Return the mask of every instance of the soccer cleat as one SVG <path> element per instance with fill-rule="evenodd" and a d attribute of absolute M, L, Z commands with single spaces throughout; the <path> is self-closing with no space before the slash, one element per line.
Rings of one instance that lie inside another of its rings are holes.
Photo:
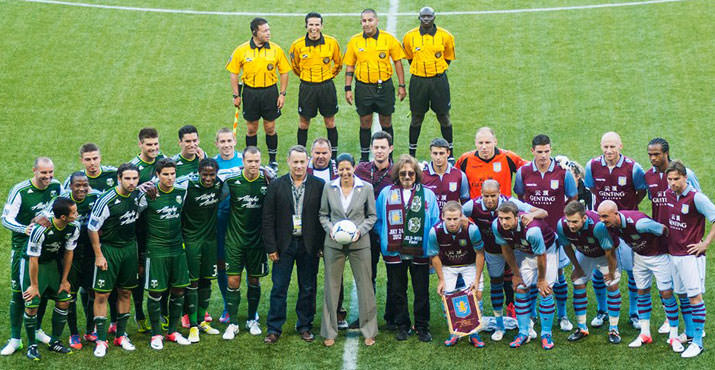
<path fill-rule="evenodd" d="M 161 335 L 153 335 L 150 342 L 150 347 L 155 350 L 162 350 L 163 348 L 163 336 Z"/>
<path fill-rule="evenodd" d="M 209 322 L 209 323 L 213 321 L 213 319 L 211 315 L 210 315 L 208 311 L 206 311 L 204 316 L 204 320 L 202 321 L 208 322 Z"/>
<path fill-rule="evenodd" d="M 514 303 L 512 302 L 513 303 L 509 303 L 506 308 L 506 312 L 507 316 L 512 318 L 515 319 L 516 319 L 516 315 Z"/>
<path fill-rule="evenodd" d="M 621 337 L 619 332 L 615 329 L 611 329 L 610 331 L 609 329 L 608 340 L 611 344 L 617 344 L 621 343 Z"/>
<path fill-rule="evenodd" d="M 12 354 L 16 351 L 23 348 L 23 345 L 21 340 L 16 338 L 11 338 L 6 345 L 5 345 L 0 353 L 0 355 L 4 356 L 8 356 Z"/>
<path fill-rule="evenodd" d="M 647 335 L 640 334 L 637 338 L 628 345 L 631 348 L 638 348 L 645 344 L 652 343 L 652 338 L 649 336 L 645 336 Z"/>
<path fill-rule="evenodd" d="M 96 344 L 94 352 L 93 352 L 95 357 L 101 358 L 105 356 L 107 351 L 108 346 L 106 342 L 106 341 L 97 340 L 95 343 Z"/>
<path fill-rule="evenodd" d="M 262 330 L 261 330 L 259 322 L 256 320 L 250 320 L 246 321 L 246 329 L 248 329 L 250 334 L 255 336 L 260 335 L 262 334 Z"/>
<path fill-rule="evenodd" d="M 184 337 L 181 333 L 177 332 L 174 332 L 167 335 L 167 340 L 174 342 L 180 345 L 190 345 L 191 343 L 188 339 Z"/>
<path fill-rule="evenodd" d="M 690 358 L 698 356 L 703 350 L 699 345 L 695 343 L 691 343 L 688 347 L 681 355 L 682 358 Z"/>
<path fill-rule="evenodd" d="M 219 322 L 222 323 L 229 323 L 230 319 L 228 312 L 225 309 L 219 319 Z"/>
<path fill-rule="evenodd" d="M 450 347 L 455 345 L 458 343 L 459 337 L 455 335 L 450 335 L 448 339 L 444 341 L 444 345 L 448 347 Z"/>
<path fill-rule="evenodd" d="M 36 340 L 40 342 L 45 344 L 49 344 L 51 340 L 50 336 L 49 336 L 41 329 L 37 329 L 36 332 Z"/>
<path fill-rule="evenodd" d="M 589 335 L 589 332 L 580 328 L 576 328 L 576 329 L 573 333 L 568 336 L 567 340 L 572 342 L 580 340 Z"/>
<path fill-rule="evenodd" d="M 630 318 L 630 322 L 633 329 L 640 330 L 640 323 L 639 319 L 637 315 L 631 315 Z"/>
<path fill-rule="evenodd" d="M 168 330 L 169 320 L 168 316 L 163 316 L 162 314 L 161 319 L 161 324 L 162 330 Z"/>
<path fill-rule="evenodd" d="M 208 322 L 205 321 L 199 324 L 199 330 L 204 333 L 211 335 L 216 335 L 220 334 L 220 331 L 212 327 Z"/>
<path fill-rule="evenodd" d="M 573 328 L 573 324 L 569 321 L 568 317 L 564 316 L 559 319 L 560 330 L 563 331 L 568 332 L 572 330 Z"/>
<path fill-rule="evenodd" d="M 658 328 L 658 333 L 661 334 L 668 334 L 670 331 L 670 325 L 668 320 L 666 319 L 662 325 Z"/>
<path fill-rule="evenodd" d="M 223 335 L 223 339 L 228 340 L 232 340 L 236 337 L 234 336 L 239 333 L 239 326 L 235 324 L 229 324 L 225 331 Z"/>
<path fill-rule="evenodd" d="M 26 355 L 28 359 L 35 361 L 39 361 L 41 358 L 39 352 L 37 343 L 32 345 L 30 345 L 27 351 Z"/>
<path fill-rule="evenodd" d="M 472 345 L 477 348 L 482 348 L 486 345 L 485 344 L 481 339 L 479 335 L 475 333 L 476 334 L 472 334 L 469 336 L 469 340 Z"/>
<path fill-rule="evenodd" d="M 691 337 L 687 337 L 686 333 L 682 333 L 677 337 L 681 343 L 688 343 L 692 342 L 692 338 Z"/>
<path fill-rule="evenodd" d="M 492 333 L 491 337 L 491 340 L 494 341 L 500 341 L 502 340 L 505 333 L 503 330 L 496 330 Z"/>
<path fill-rule="evenodd" d="M 83 337 L 85 341 L 89 342 L 93 342 L 97 341 L 97 336 L 96 332 L 91 332 L 93 333 L 85 333 Z"/>
<path fill-rule="evenodd" d="M 550 334 L 544 334 L 541 336 L 541 340 L 542 348 L 545 350 L 549 350 L 553 349 L 554 345 L 554 343 Z"/>
<path fill-rule="evenodd" d="M 189 331 L 188 340 L 192 343 L 197 343 L 200 341 L 199 334 L 199 328 L 197 327 L 191 327 Z"/>
<path fill-rule="evenodd" d="M 80 336 L 78 335 L 71 335 L 69 339 L 69 344 L 71 348 L 76 350 L 80 350 L 82 349 L 82 345 Z"/>
<path fill-rule="evenodd" d="M 527 343 L 531 340 L 529 336 L 528 335 L 518 334 L 515 338 L 509 345 L 512 348 L 518 348 L 522 345 Z"/>
<path fill-rule="evenodd" d="M 678 353 L 682 353 L 685 349 L 684 347 L 678 338 L 669 338 L 667 342 L 671 347 L 674 352 Z"/>
<path fill-rule="evenodd" d="M 349 325 L 347 321 L 345 320 L 339 320 L 337 323 L 338 330 L 345 330 L 349 328 Z"/>
<path fill-rule="evenodd" d="M 117 326 L 116 322 L 111 322 L 107 332 L 109 335 L 116 334 Z"/>
<path fill-rule="evenodd" d="M 181 324 L 183 328 L 190 328 L 190 320 L 188 314 L 186 314 L 182 316 L 181 320 Z"/>
<path fill-rule="evenodd" d="M 136 349 L 129 339 L 126 335 L 124 335 L 119 337 L 115 338 L 113 342 L 114 346 L 119 346 L 123 349 L 127 351 L 133 351 Z"/>
<path fill-rule="evenodd" d="M 151 329 L 148 321 L 147 318 L 139 320 L 135 319 L 135 320 L 137 327 L 137 332 L 140 333 L 145 333 L 150 332 Z"/>
<path fill-rule="evenodd" d="M 71 354 L 72 352 L 71 348 L 69 348 L 63 345 L 60 340 L 56 340 L 49 344 L 49 350 L 53 352 L 56 352 L 62 354 Z"/>
<path fill-rule="evenodd" d="M 592 327 L 597 328 L 603 326 L 608 317 L 607 313 L 599 311 L 596 316 L 592 319 L 591 324 Z"/>

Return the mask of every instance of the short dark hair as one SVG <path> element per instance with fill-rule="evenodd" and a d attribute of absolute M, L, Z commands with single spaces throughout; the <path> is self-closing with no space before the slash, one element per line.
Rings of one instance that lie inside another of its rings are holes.
<path fill-rule="evenodd" d="M 144 128 L 143 128 L 139 131 L 138 138 L 141 141 L 148 138 L 158 138 L 158 132 L 155 128 L 148 127 Z"/>
<path fill-rule="evenodd" d="M 503 202 L 498 208 L 497 211 L 501 213 L 511 213 L 515 216 L 517 216 L 519 212 L 519 210 L 517 206 L 514 202 L 510 201 L 505 201 L 507 202 Z"/>
<path fill-rule="evenodd" d="M 74 181 L 75 179 L 85 177 L 83 178 L 87 178 L 87 175 L 82 171 L 76 171 L 71 174 L 69 178 L 69 184 L 71 185 Z"/>
<path fill-rule="evenodd" d="M 370 143 L 373 144 L 375 140 L 385 139 L 387 140 L 389 145 L 392 146 L 393 144 L 393 140 L 392 135 L 384 131 L 377 131 L 372 135 Z"/>
<path fill-rule="evenodd" d="M 355 166 L 355 160 L 351 153 L 342 153 L 338 155 L 336 159 L 336 165 L 339 165 L 340 162 L 346 161 L 350 162 L 353 167 Z"/>
<path fill-rule="evenodd" d="M 579 201 L 577 200 L 573 200 L 568 203 L 567 204 L 564 209 L 564 214 L 567 216 L 571 216 L 575 214 L 580 214 L 578 215 L 583 216 L 586 214 L 586 210 L 585 206 Z"/>
<path fill-rule="evenodd" d="M 303 153 L 306 154 L 306 158 L 308 155 L 308 153 L 305 147 L 301 145 L 295 145 L 291 147 L 290 147 L 287 154 L 287 158 L 289 159 L 291 155 L 295 152 L 299 153 Z"/>
<path fill-rule="evenodd" d="M 198 137 L 198 131 L 196 127 L 192 125 L 186 125 L 184 126 L 183 126 L 179 129 L 178 134 L 179 140 L 182 140 L 184 135 L 192 133 L 196 133 Z"/>
<path fill-rule="evenodd" d="M 217 161 L 213 158 L 208 157 L 201 160 L 200 161 L 198 166 L 198 170 L 200 173 L 202 169 L 207 168 L 214 168 L 218 172 L 219 168 Z"/>
<path fill-rule="evenodd" d="M 365 14 L 366 13 L 371 13 L 377 16 L 377 12 L 374 9 L 370 8 L 366 8 L 361 12 L 361 16 Z"/>
<path fill-rule="evenodd" d="M 321 22 L 322 25 L 323 21 L 323 18 L 321 14 L 317 12 L 310 12 L 306 14 L 305 19 L 305 24 L 307 28 L 307 23 L 309 18 L 319 18 Z"/>
<path fill-rule="evenodd" d="M 429 146 L 431 151 L 432 147 L 444 148 L 448 150 L 450 149 L 449 143 L 443 138 L 438 138 L 440 137 L 436 138 L 431 141 Z"/>
<path fill-rule="evenodd" d="M 660 137 L 656 137 L 649 141 L 648 146 L 655 145 L 660 145 L 661 147 L 662 152 L 668 155 L 668 159 L 670 159 L 669 144 L 667 140 L 663 138 Z"/>
<path fill-rule="evenodd" d="M 683 176 L 687 176 L 687 169 L 683 163 L 679 160 L 675 160 L 670 162 L 666 170 L 665 171 L 666 175 L 670 173 L 671 172 L 676 172 Z"/>
<path fill-rule="evenodd" d="M 139 170 L 137 166 L 131 163 L 123 163 L 118 167 L 117 172 L 117 177 L 121 179 L 125 171 L 136 171 L 138 175 L 139 174 Z"/>
<path fill-rule="evenodd" d="M 166 168 L 176 168 L 176 163 L 173 159 L 169 158 L 163 158 L 159 160 L 158 160 L 156 164 L 155 169 L 156 174 L 160 174 L 163 169 Z"/>
<path fill-rule="evenodd" d="M 259 27 L 264 24 L 267 24 L 268 22 L 267 20 L 261 17 L 254 17 L 250 23 L 250 29 L 252 34 L 255 35 Z"/>
<path fill-rule="evenodd" d="M 100 151 L 99 147 L 96 144 L 92 143 L 86 143 L 82 145 L 79 150 L 80 156 L 81 156 L 85 153 L 97 151 Z"/>
<path fill-rule="evenodd" d="M 532 140 L 532 149 L 540 145 L 550 145 L 551 143 L 549 136 L 548 136 L 544 134 L 540 134 L 535 136 Z"/>
<path fill-rule="evenodd" d="M 421 183 L 422 175 L 422 171 L 418 162 L 415 158 L 408 154 L 402 154 L 397 161 L 393 166 L 391 172 L 391 178 L 394 184 L 399 184 L 399 173 L 401 169 L 404 165 L 411 165 L 415 173 L 415 184 Z"/>
<path fill-rule="evenodd" d="M 256 154 L 256 153 L 260 154 L 261 152 L 259 148 L 255 146 L 248 146 L 244 148 L 242 152 L 242 156 L 245 157 L 246 154 Z"/>
<path fill-rule="evenodd" d="M 72 199 L 65 197 L 57 197 L 52 206 L 52 210 L 55 218 L 59 218 L 63 216 L 69 216 L 71 206 L 76 204 Z"/>

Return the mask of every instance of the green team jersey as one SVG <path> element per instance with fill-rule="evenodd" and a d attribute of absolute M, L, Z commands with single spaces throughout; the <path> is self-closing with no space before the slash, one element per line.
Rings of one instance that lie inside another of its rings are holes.
<path fill-rule="evenodd" d="M 138 155 L 129 162 L 135 165 L 139 168 L 139 184 L 146 183 L 144 182 L 151 181 L 155 176 L 155 167 L 158 160 L 165 158 L 165 156 L 161 153 L 159 153 L 152 163 L 148 163 L 143 161 L 140 157 L 140 155 Z"/>
<path fill-rule="evenodd" d="M 230 213 L 226 235 L 226 246 L 236 247 L 263 248 L 262 237 L 262 212 L 263 202 L 268 186 L 269 181 L 263 171 L 259 172 L 259 176 L 255 179 L 251 181 L 247 180 L 244 175 L 244 170 L 239 173 L 227 178 L 224 183 L 230 195 Z"/>
<path fill-rule="evenodd" d="M 148 196 L 141 195 L 139 204 L 141 209 L 145 212 L 145 224 L 147 232 L 146 237 L 146 247 L 149 257 L 160 257 L 175 256 L 183 252 L 181 228 L 181 215 L 187 188 L 177 184 L 167 192 L 158 189 L 156 198 L 152 200 Z"/>
<path fill-rule="evenodd" d="M 93 206 L 101 194 L 97 190 L 91 189 L 84 199 L 80 202 L 73 197 L 71 191 L 66 191 L 59 196 L 73 200 L 76 204 L 79 216 L 76 221 L 80 226 L 80 235 L 77 244 L 81 247 L 74 256 L 76 257 L 80 254 L 84 253 L 87 248 L 92 248 L 87 233 L 87 227 Z M 51 213 L 51 208 L 47 210 Z"/>
<path fill-rule="evenodd" d="M 136 243 L 135 227 L 139 212 L 139 192 L 135 191 L 125 196 L 118 193 L 116 187 L 107 191 L 98 197 L 94 204 L 88 224 L 88 230 L 99 232 L 101 245 L 107 245 L 116 248 L 135 247 Z"/>
<path fill-rule="evenodd" d="M 87 175 L 89 185 L 93 189 L 99 191 L 100 193 L 105 191 L 113 187 L 117 184 L 117 168 L 110 166 L 100 166 L 100 174 L 94 177 L 86 174 L 86 170 L 80 171 Z M 68 176 L 63 185 L 63 189 L 69 189 L 69 182 L 71 176 Z"/>
<path fill-rule="evenodd" d="M 198 177 L 198 169 L 199 163 L 201 159 L 196 155 L 193 160 L 189 160 L 185 158 L 179 153 L 172 157 L 176 164 L 176 176 L 177 182 L 181 179 L 192 179 Z"/>
<path fill-rule="evenodd" d="M 12 231 L 12 249 L 16 251 L 21 251 L 27 244 L 28 236 L 24 233 L 27 227 L 35 217 L 43 213 L 52 200 L 62 192 L 61 184 L 54 178 L 46 189 L 39 189 L 33 185 L 31 180 L 26 180 L 15 185 L 11 190 L 8 196 L 2 215 L 2 225 Z"/>
<path fill-rule="evenodd" d="M 218 178 L 212 187 L 206 187 L 202 184 L 200 179 L 188 180 L 186 198 L 181 215 L 183 236 L 185 240 L 189 241 L 216 240 L 217 211 L 219 202 L 222 197 L 222 184 Z"/>
<path fill-rule="evenodd" d="M 66 225 L 64 228 L 60 229 L 55 225 L 55 219 L 50 217 L 51 226 L 47 228 L 38 224 L 34 225 L 30 234 L 24 256 L 25 258 L 34 257 L 38 257 L 38 261 L 41 263 L 56 261 L 60 260 L 64 250 L 70 251 L 75 249 L 80 232 L 80 226 L 76 221 Z"/>

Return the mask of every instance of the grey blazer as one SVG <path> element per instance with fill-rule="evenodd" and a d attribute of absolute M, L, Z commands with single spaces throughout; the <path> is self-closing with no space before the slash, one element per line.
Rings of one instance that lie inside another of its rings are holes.
<path fill-rule="evenodd" d="M 355 188 L 347 212 L 344 212 L 341 200 L 342 195 L 342 191 L 340 187 L 340 178 L 325 184 L 323 189 L 319 214 L 319 219 L 322 226 L 326 232 L 325 243 L 325 247 L 329 247 L 343 250 L 343 246 L 330 238 L 330 234 L 334 223 L 347 219 L 351 220 L 357 227 L 360 233 L 360 239 L 356 242 L 350 244 L 348 249 L 353 249 L 370 248 L 369 232 L 373 227 L 377 219 L 375 201 L 372 185 L 354 176 L 355 182 Z"/>

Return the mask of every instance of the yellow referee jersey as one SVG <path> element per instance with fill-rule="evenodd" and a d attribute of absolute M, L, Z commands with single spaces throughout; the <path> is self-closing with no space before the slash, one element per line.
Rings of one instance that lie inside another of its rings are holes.
<path fill-rule="evenodd" d="M 289 59 L 294 72 L 302 81 L 311 82 L 322 82 L 333 78 L 338 74 L 342 67 L 342 56 L 339 45 L 336 39 L 330 36 L 322 34 L 318 40 L 311 40 L 306 33 L 306 36 L 298 39 L 293 42 L 289 51 Z"/>
<path fill-rule="evenodd" d="M 243 70 L 241 77 L 242 82 L 247 86 L 256 88 L 272 86 L 277 83 L 278 78 L 276 72 L 276 70 L 281 74 L 290 72 L 291 67 L 282 49 L 277 44 L 268 42 L 260 47 L 256 46 L 252 38 L 250 41 L 242 44 L 235 49 L 225 68 L 232 73 L 237 75 Z"/>
<path fill-rule="evenodd" d="M 412 29 L 404 36 L 403 43 L 406 58 L 411 60 L 410 70 L 410 74 L 422 77 L 432 77 L 445 71 L 448 67 L 447 60 L 455 60 L 454 39 L 452 34 L 442 28 L 434 27 L 429 31 L 425 32 L 419 27 Z"/>
<path fill-rule="evenodd" d="M 391 77 L 393 73 L 393 67 L 390 62 L 390 58 L 394 61 L 402 60 L 405 56 L 404 52 L 398 40 L 392 35 L 378 29 L 374 36 L 367 36 L 363 33 L 356 34 L 352 37 L 347 46 L 344 61 L 344 65 L 355 66 L 355 78 L 359 81 L 365 83 L 378 83 L 379 80 L 385 81 Z"/>

